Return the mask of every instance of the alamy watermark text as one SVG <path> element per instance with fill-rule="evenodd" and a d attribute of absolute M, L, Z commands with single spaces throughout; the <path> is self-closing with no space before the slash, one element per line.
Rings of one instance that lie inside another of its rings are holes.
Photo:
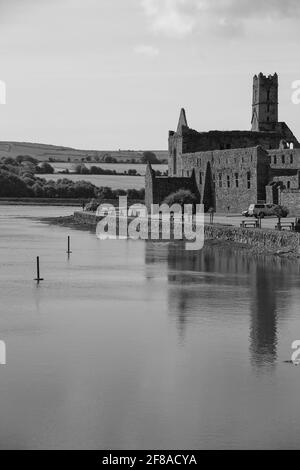
<path fill-rule="evenodd" d="M 297 80 L 292 83 L 292 89 L 294 90 L 292 94 L 292 100 L 293 104 L 298 105 L 300 104 L 300 80 Z"/>
<path fill-rule="evenodd" d="M 0 80 L 0 104 L 4 104 L 5 106 L 6 102 L 6 83 L 2 80 Z"/>
<path fill-rule="evenodd" d="M 144 240 L 170 240 L 172 235 L 173 240 L 187 240 L 185 246 L 186 250 L 202 250 L 204 243 L 204 206 L 201 204 L 184 204 L 183 206 L 179 204 L 174 204 L 170 206 L 166 204 L 151 204 L 150 212 L 144 204 L 135 204 L 128 207 L 126 195 L 119 197 L 119 206 L 116 207 L 110 204 L 101 204 L 97 210 L 97 215 L 102 218 L 97 225 L 96 233 L 97 237 L 103 240 L 108 239 L 123 239 L 129 238 L 135 240 L 141 239 Z"/>

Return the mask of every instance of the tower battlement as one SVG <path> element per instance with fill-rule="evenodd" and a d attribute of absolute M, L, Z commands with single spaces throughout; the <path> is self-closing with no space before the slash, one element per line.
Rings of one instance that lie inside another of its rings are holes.
<path fill-rule="evenodd" d="M 266 76 L 260 72 L 259 76 L 255 75 L 253 79 L 253 89 L 252 112 L 252 131 L 275 131 L 278 123 L 278 76 L 277 74 Z"/>

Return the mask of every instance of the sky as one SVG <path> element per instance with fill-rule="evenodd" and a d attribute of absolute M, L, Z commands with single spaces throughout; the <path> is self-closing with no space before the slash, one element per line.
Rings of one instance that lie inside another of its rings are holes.
<path fill-rule="evenodd" d="M 6 104 L 0 104 L 0 141 L 38 142 L 87 149 L 111 150 L 116 149 L 167 149 L 168 131 L 176 129 L 181 107 L 185 107 L 189 126 L 200 131 L 215 129 L 250 129 L 252 78 L 256 73 L 279 74 L 280 93 L 279 119 L 287 122 L 298 138 L 300 138 L 300 106 L 292 103 L 292 83 L 300 78 L 299 54 L 300 50 L 300 0 L 44 0 L 0 0 L 0 81 L 6 83 Z"/>

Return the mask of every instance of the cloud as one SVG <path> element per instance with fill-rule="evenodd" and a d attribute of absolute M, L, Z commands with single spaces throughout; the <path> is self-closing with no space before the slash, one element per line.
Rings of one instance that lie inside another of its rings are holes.
<path fill-rule="evenodd" d="M 190 34 L 194 31 L 210 29 L 234 35 L 241 32 L 251 21 L 256 20 L 256 22 L 262 24 L 267 20 L 279 22 L 286 20 L 286 19 L 299 20 L 300 16 L 300 0 L 201 0 L 140 0 L 142 6 L 151 28 L 153 32 L 181 38 Z"/>
<path fill-rule="evenodd" d="M 142 0 L 142 6 L 146 15 L 149 19 L 152 30 L 157 33 L 162 33 L 171 36 L 177 36 L 181 37 L 186 35 L 193 31 L 195 24 L 194 17 L 190 14 L 190 9 L 188 6 L 188 1 L 194 6 L 194 0 L 147 0 Z"/>
<path fill-rule="evenodd" d="M 217 14 L 223 14 L 231 18 L 238 18 L 242 20 L 246 20 L 250 18 L 262 19 L 263 20 L 267 18 L 283 18 L 292 17 L 295 15 L 299 16 L 300 10 L 299 0 L 254 0 L 199 0 L 199 4 L 209 4 L 211 11 Z"/>
<path fill-rule="evenodd" d="M 156 48 L 150 45 L 139 45 L 135 47 L 134 50 L 135 53 L 150 57 L 155 57 L 159 54 L 159 50 Z"/>

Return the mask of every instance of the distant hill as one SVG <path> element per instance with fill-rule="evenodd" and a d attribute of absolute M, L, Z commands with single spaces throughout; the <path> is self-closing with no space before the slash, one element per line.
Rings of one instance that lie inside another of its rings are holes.
<path fill-rule="evenodd" d="M 21 142 L 8 142 L 2 141 L 0 144 L 0 157 L 10 157 L 14 158 L 20 155 L 32 156 L 40 161 L 55 162 L 69 162 L 92 161 L 103 161 L 109 157 L 116 159 L 120 163 L 134 161 L 139 164 L 143 154 L 143 150 L 138 151 L 134 150 L 114 150 L 110 151 L 92 150 L 80 150 L 72 148 L 45 144 Z M 155 153 L 159 160 L 167 160 L 168 156 L 168 151 L 146 149 Z"/>

